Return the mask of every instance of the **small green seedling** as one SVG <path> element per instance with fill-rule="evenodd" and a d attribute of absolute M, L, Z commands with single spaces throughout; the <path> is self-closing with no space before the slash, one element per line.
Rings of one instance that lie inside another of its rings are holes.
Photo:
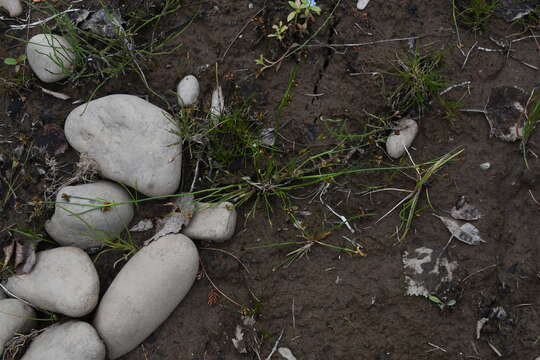
<path fill-rule="evenodd" d="M 19 65 L 24 62 L 27 58 L 27 56 L 23 54 L 16 58 L 12 58 L 8 57 L 9 58 L 4 58 L 4 64 L 12 66 L 16 66 Z"/>
<path fill-rule="evenodd" d="M 439 298 L 433 295 L 431 295 L 427 298 L 431 301 L 437 305 L 441 311 L 446 307 L 450 308 L 456 305 L 456 300 L 452 299 L 447 302 L 445 302 Z"/>
<path fill-rule="evenodd" d="M 280 21 L 279 24 L 276 24 L 271 27 L 275 30 L 273 34 L 268 35 L 269 38 L 273 38 L 272 37 L 276 38 L 281 41 L 284 39 L 285 33 L 289 27 L 286 25 L 282 23 L 284 22 Z"/>
<path fill-rule="evenodd" d="M 288 2 L 293 11 L 289 14 L 287 18 L 287 22 L 290 22 L 301 17 L 312 19 L 314 14 L 320 15 L 321 11 L 321 8 L 317 6 L 315 0 L 297 0 L 293 1 Z"/>

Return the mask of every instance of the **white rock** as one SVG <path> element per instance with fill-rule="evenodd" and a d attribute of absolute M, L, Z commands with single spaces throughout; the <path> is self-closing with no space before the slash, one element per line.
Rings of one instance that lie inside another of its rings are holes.
<path fill-rule="evenodd" d="M 197 203 L 197 208 L 191 220 L 186 228 L 182 232 L 191 239 L 208 241 L 223 242 L 229 239 L 233 236 L 236 227 L 237 213 L 234 205 L 228 202 L 224 202 L 219 204 Z"/>
<path fill-rule="evenodd" d="M 27 44 L 26 54 L 30 66 L 38 78 L 45 83 L 52 83 L 67 78 L 73 70 L 74 61 L 75 57 L 73 48 L 64 37 L 52 34 L 39 34 L 32 37 Z"/>
<path fill-rule="evenodd" d="M 90 324 L 80 321 L 69 321 L 59 325 L 56 324 L 48 328 L 41 334 L 35 338 L 21 360 L 104 360 L 106 356 L 106 348 L 96 331 Z"/>
<path fill-rule="evenodd" d="M 95 183 L 64 187 L 59 190 L 56 199 L 55 212 L 52 218 L 46 222 L 45 228 L 49 235 L 62 246 L 75 246 L 84 249 L 102 246 L 105 239 L 113 239 L 127 227 L 133 217 L 134 211 L 131 203 L 93 210 L 89 206 L 75 204 L 102 205 L 106 202 L 113 203 L 120 203 L 130 201 L 129 195 L 120 185 L 107 181 L 100 181 Z"/>
<path fill-rule="evenodd" d="M 20 0 L 0 0 L 0 7 L 6 9 L 9 14 L 10 17 L 15 17 L 21 15 L 23 11 L 22 4 L 21 6 Z"/>
<path fill-rule="evenodd" d="M 194 281 L 198 271 L 199 259 L 197 248 L 190 239 L 180 234 L 173 234 L 162 237 L 143 248 L 128 261 L 114 280 L 104 295 L 99 306 L 94 320 L 94 324 L 98 332 L 107 345 L 109 357 L 115 359 L 134 349 L 141 343 L 165 321 L 189 291 Z"/>
<path fill-rule="evenodd" d="M 401 157 L 405 152 L 405 148 L 409 148 L 412 144 L 418 132 L 418 126 L 415 120 L 409 119 L 403 119 L 398 122 L 398 126 L 396 130 L 389 136 L 386 142 L 386 148 L 387 152 L 392 158 L 397 159 Z"/>
<path fill-rule="evenodd" d="M 218 117 L 221 116 L 224 111 L 224 101 L 223 92 L 221 86 L 219 86 L 213 91 L 212 96 L 210 113 L 214 116 Z"/>
<path fill-rule="evenodd" d="M 280 347 L 279 349 L 278 347 L 278 352 L 281 356 L 283 359 L 290 360 L 297 360 L 297 359 L 289 348 L 284 347 Z"/>
<path fill-rule="evenodd" d="M 182 79 L 178 85 L 177 90 L 178 100 L 180 105 L 184 107 L 190 106 L 196 104 L 198 97 L 200 93 L 200 88 L 199 83 L 196 77 L 192 75 L 187 75 Z"/>
<path fill-rule="evenodd" d="M 35 312 L 31 307 L 16 299 L 4 299 L 0 301 L 0 354 L 1 356 L 5 343 L 18 333 L 24 333 L 30 330 L 34 327 L 35 323 L 32 319 L 35 318 Z"/>
<path fill-rule="evenodd" d="M 8 291 L 41 309 L 63 314 L 72 317 L 81 317 L 91 312 L 97 304 L 99 293 L 99 280 L 97 272 L 91 259 L 83 250 L 75 247 L 60 247 L 49 250 L 38 252 L 35 266 L 30 273 L 22 275 L 16 275 L 9 277 L 5 286 Z"/>
<path fill-rule="evenodd" d="M 138 97 L 131 95 L 118 94 L 103 97 L 77 107 L 68 115 L 65 125 L 65 134 L 68 141 L 75 149 L 96 161 L 101 175 L 112 180 L 128 185 L 149 196 L 174 194 L 180 182 L 181 164 L 181 140 L 174 132 L 174 126 L 168 114 L 160 108 Z"/>
<path fill-rule="evenodd" d="M 364 10 L 367 6 L 369 4 L 370 0 L 358 0 L 357 3 L 357 9 L 360 10 Z"/>

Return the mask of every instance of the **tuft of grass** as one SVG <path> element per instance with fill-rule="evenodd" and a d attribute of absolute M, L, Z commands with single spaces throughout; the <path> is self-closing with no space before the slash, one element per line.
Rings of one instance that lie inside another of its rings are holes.
<path fill-rule="evenodd" d="M 279 129 L 281 127 L 281 123 L 283 110 L 287 105 L 289 105 L 292 100 L 292 91 L 296 85 L 295 78 L 296 80 L 296 75 L 298 70 L 298 66 L 294 65 L 289 75 L 287 86 L 284 92 L 281 97 L 280 101 L 276 109 L 276 129 Z"/>
<path fill-rule="evenodd" d="M 315 232 L 309 231 L 302 221 L 299 220 L 294 214 L 294 208 L 290 207 L 284 209 L 294 227 L 300 231 L 300 235 L 297 236 L 302 239 L 298 241 L 278 242 L 247 248 L 247 250 L 281 247 L 295 247 L 297 248 L 287 253 L 285 261 L 272 268 L 274 272 L 280 268 L 285 268 L 304 257 L 309 253 L 313 246 L 321 246 L 337 250 L 349 255 L 353 255 L 366 256 L 358 244 L 354 244 L 355 248 L 339 246 L 331 243 L 325 240 L 332 234 L 332 230 L 326 230 Z M 365 214 L 362 216 L 370 216 L 374 214 Z M 342 225 L 344 224 L 339 224 L 338 227 Z"/>
<path fill-rule="evenodd" d="M 526 106 L 524 126 L 520 146 L 523 154 L 525 165 L 528 169 L 527 153 L 528 153 L 527 145 L 530 138 L 534 132 L 537 124 L 540 119 L 540 95 L 536 94 L 537 88 L 535 88 L 531 93 Z"/>
<path fill-rule="evenodd" d="M 446 83 L 439 72 L 443 59 L 443 53 L 438 53 L 431 55 L 422 55 L 417 52 L 407 59 L 403 60 L 399 58 L 397 60 L 396 72 L 391 74 L 399 79 L 399 83 L 391 94 L 389 99 L 393 110 L 404 113 L 416 108 L 419 112 L 446 87 Z"/>
<path fill-rule="evenodd" d="M 18 199 L 16 192 L 24 184 L 25 170 L 26 166 L 28 162 L 31 157 L 33 144 L 31 142 L 27 148 L 26 153 L 21 161 L 15 157 L 12 157 L 11 161 L 11 165 L 10 170 L 6 171 L 5 176 L 2 174 L 0 174 L 0 180 L 5 184 L 7 188 L 4 196 L 0 204 L 2 209 L 5 209 L 6 206 L 11 199 Z"/>
<path fill-rule="evenodd" d="M 499 0 L 452 0 L 452 5 L 458 21 L 475 32 L 479 32 L 484 31 L 495 11 L 500 5 Z"/>
<path fill-rule="evenodd" d="M 377 223 L 387 216 L 396 209 L 401 207 L 399 214 L 401 223 L 399 228 L 398 241 L 400 242 L 405 239 L 411 229 L 414 218 L 420 213 L 418 206 L 421 194 L 425 191 L 429 207 L 432 207 L 429 198 L 429 193 L 426 186 L 433 176 L 445 165 L 460 155 L 465 150 L 461 149 L 461 150 L 452 151 L 446 154 L 434 162 L 424 168 L 420 165 L 416 165 L 410 156 L 411 155 L 407 152 L 416 172 L 416 183 L 414 189 L 410 190 L 401 190 L 409 193 L 401 200 L 389 211 L 378 220 Z"/>
<path fill-rule="evenodd" d="M 179 10 L 182 6 L 182 0 L 165 0 L 161 9 L 155 14 L 147 14 L 143 17 L 138 14 L 127 14 L 126 25 L 118 24 L 115 38 L 103 36 L 77 26 L 67 13 L 63 13 L 58 9 L 66 4 L 62 2 L 55 3 L 49 2 L 30 4 L 33 10 L 47 17 L 55 16 L 51 22 L 42 24 L 41 29 L 44 34 L 58 33 L 66 38 L 73 48 L 74 64 L 74 69 L 64 68 L 62 60 L 52 56 L 52 60 L 62 67 L 64 72 L 69 75 L 68 81 L 76 83 L 88 79 L 96 83 L 96 86 L 89 98 L 93 98 L 98 89 L 108 81 L 119 77 L 127 72 L 133 72 L 138 74 L 147 89 L 154 95 L 166 102 L 166 100 L 149 86 L 144 71 L 152 59 L 158 56 L 172 53 L 182 45 L 176 41 L 191 22 L 179 30 L 167 35 L 156 34 L 155 27 L 161 19 Z M 138 42 L 138 35 L 146 29 L 152 30 L 152 37 L 150 41 Z M 114 24 L 119 22 L 113 13 L 104 2 L 100 2 L 102 8 L 106 9 L 106 14 Z M 25 43 L 28 40 L 17 38 Z"/>

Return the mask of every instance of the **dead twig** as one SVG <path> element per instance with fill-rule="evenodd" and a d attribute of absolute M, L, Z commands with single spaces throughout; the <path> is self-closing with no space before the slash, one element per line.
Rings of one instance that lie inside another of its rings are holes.
<path fill-rule="evenodd" d="M 493 264 L 478 270 L 470 274 L 463 279 L 462 278 L 461 282 L 465 282 L 467 280 L 471 277 L 475 275 L 491 268 L 493 268 L 497 266 L 496 264 Z"/>
<path fill-rule="evenodd" d="M 254 18 L 258 16 L 259 14 L 265 10 L 266 6 L 263 6 L 259 11 L 252 16 L 250 18 L 246 23 L 240 30 L 229 44 L 221 58 L 220 57 L 219 62 L 222 62 L 225 58 L 233 45 L 248 26 L 252 23 Z"/>
<path fill-rule="evenodd" d="M 359 43 L 354 43 L 332 44 L 318 44 L 304 45 L 307 47 L 327 47 L 331 48 L 340 47 L 358 47 L 378 44 L 391 42 L 404 41 L 414 40 L 422 38 L 424 36 L 416 36 L 412 37 L 398 38 L 378 40 L 374 41 Z"/>
<path fill-rule="evenodd" d="M 207 250 L 221 252 L 230 256 L 234 258 L 246 271 L 248 273 L 250 272 L 246 265 L 236 256 L 233 254 L 225 250 L 216 248 L 211 248 L 205 247 L 207 248 L 198 248 L 201 250 Z"/>

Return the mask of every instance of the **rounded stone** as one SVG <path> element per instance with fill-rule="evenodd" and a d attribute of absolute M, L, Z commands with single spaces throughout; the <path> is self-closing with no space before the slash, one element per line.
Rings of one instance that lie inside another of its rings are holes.
<path fill-rule="evenodd" d="M 26 54 L 30 66 L 38 78 L 45 83 L 52 83 L 67 78 L 73 70 L 74 61 L 75 57 L 73 48 L 64 37 L 52 34 L 39 34 L 32 37 L 27 44 Z"/>
<path fill-rule="evenodd" d="M 8 13 L 10 17 L 14 17 L 18 16 L 22 14 L 23 10 L 20 0 L 0 0 L 0 7 L 5 8 Z"/>
<path fill-rule="evenodd" d="M 37 253 L 35 266 L 29 274 L 17 275 L 9 277 L 5 286 L 7 290 L 16 296 L 27 301 L 40 309 L 62 314 L 72 317 L 81 317 L 91 312 L 97 305 L 99 293 L 99 280 L 97 272 L 91 258 L 82 250 L 75 247 L 61 247 L 43 251 Z"/>
<path fill-rule="evenodd" d="M 103 297 L 96 313 L 94 324 L 99 334 L 106 343 L 110 359 L 115 359 L 127 353 L 135 348 L 141 343 L 165 321 L 186 295 L 194 282 L 198 271 L 199 259 L 197 248 L 190 239 L 180 234 L 174 234 L 161 237 L 140 250 L 128 261 L 116 277 Z"/>
<path fill-rule="evenodd" d="M 196 77 L 192 75 L 186 75 L 179 83 L 177 89 L 178 100 L 180 105 L 184 107 L 191 106 L 196 104 L 198 97 L 200 93 L 200 88 L 199 83 Z"/>
<path fill-rule="evenodd" d="M 21 360 L 104 360 L 106 356 L 106 348 L 96 331 L 90 324 L 80 321 L 68 321 L 68 322 L 53 325 L 45 330 L 42 334 L 35 338 Z"/>
<path fill-rule="evenodd" d="M 120 94 L 103 97 L 77 107 L 68 116 L 65 123 L 65 135 L 72 147 L 97 162 L 98 169 L 103 177 L 128 185 L 148 196 L 169 195 L 176 191 L 180 182 L 181 164 L 181 139 L 174 133 L 175 129 L 169 115 L 162 109 L 136 96 Z"/>
<path fill-rule="evenodd" d="M 218 203 L 220 204 L 197 203 L 195 212 L 191 220 L 186 228 L 181 232 L 192 239 L 219 242 L 223 242 L 231 238 L 234 234 L 236 226 L 237 213 L 234 205 L 228 202 Z"/>
<path fill-rule="evenodd" d="M 418 132 L 418 126 L 415 120 L 409 119 L 403 119 L 398 122 L 397 129 L 387 138 L 386 145 L 386 150 L 390 157 L 397 159 L 401 157 L 405 152 L 412 144 Z"/>
<path fill-rule="evenodd" d="M 100 206 L 107 203 L 124 203 L 131 200 L 130 196 L 120 185 L 107 181 L 99 181 L 94 183 L 71 186 L 67 186 L 59 190 L 56 198 L 55 211 L 51 219 L 46 222 L 45 229 L 52 238 L 62 246 L 74 246 L 84 249 L 103 246 L 103 240 L 113 239 L 127 228 L 134 215 L 133 204 L 129 203 L 109 207 L 93 209 L 87 205 Z"/>
<path fill-rule="evenodd" d="M 33 328 L 35 324 L 34 318 L 36 316 L 34 311 L 31 307 L 16 299 L 4 299 L 0 301 L 0 356 L 6 343 L 18 333 L 25 333 Z"/>

